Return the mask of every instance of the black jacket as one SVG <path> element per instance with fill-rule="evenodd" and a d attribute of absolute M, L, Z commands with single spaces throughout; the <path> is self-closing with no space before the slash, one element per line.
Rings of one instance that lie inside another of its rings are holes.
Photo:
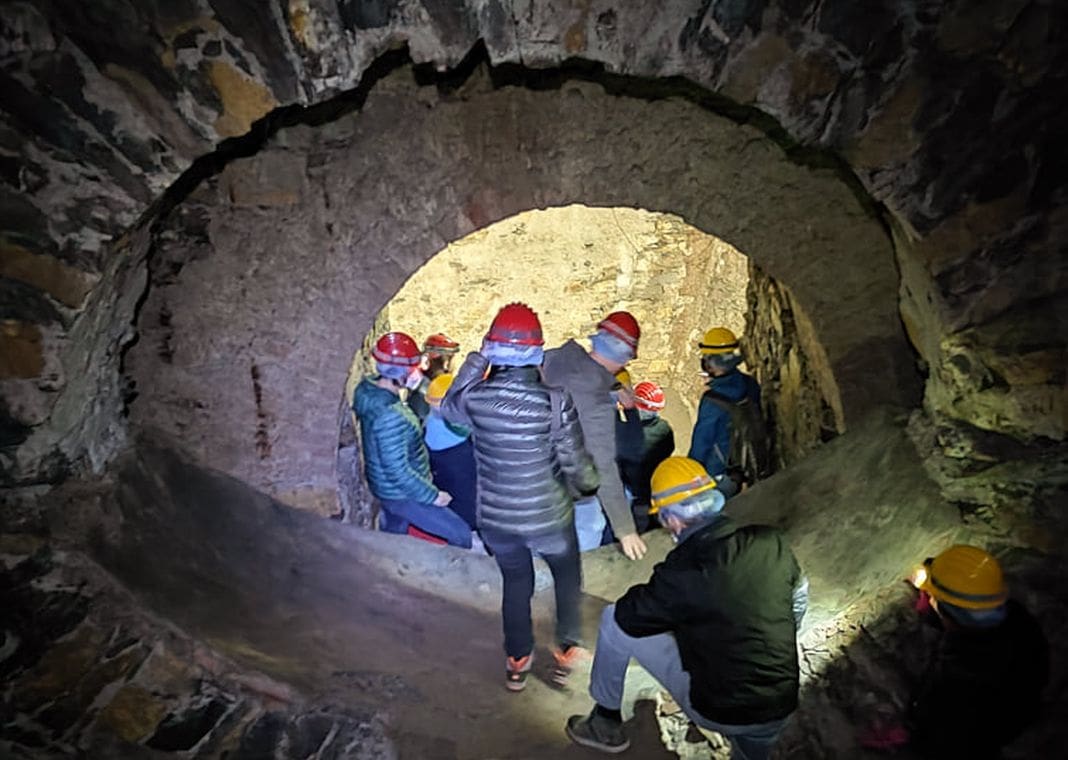
<path fill-rule="evenodd" d="M 977 629 L 954 628 L 943 633 L 932 662 L 910 708 L 913 742 L 925 757 L 948 757 L 991 758 L 999 756 L 999 748 L 1017 737 L 1038 715 L 1049 666 L 1047 641 L 1034 618 L 1017 602 L 1009 600 L 1006 620 L 993 628 Z"/>
<path fill-rule="evenodd" d="M 649 505 L 651 497 L 651 478 L 654 471 L 659 464 L 674 453 L 675 445 L 673 432 L 669 424 L 659 416 L 637 421 L 637 429 L 641 436 L 637 443 L 637 452 L 631 447 L 620 446 L 621 432 L 617 427 L 617 458 L 621 477 L 625 486 L 631 490 L 633 504 Z M 631 427 L 631 423 L 621 423 L 619 427 Z"/>
<path fill-rule="evenodd" d="M 761 723 L 784 718 L 797 708 L 799 680 L 793 595 L 801 580 L 801 571 L 782 533 L 768 526 L 739 527 L 722 514 L 711 523 L 687 537 L 655 567 L 650 582 L 630 588 L 616 604 L 615 620 L 628 635 L 643 636 L 672 632 L 676 638 L 683 667 L 691 676 L 690 700 L 696 710 L 709 720 L 730 725 Z"/>
<path fill-rule="evenodd" d="M 585 448 L 577 413 L 569 395 L 561 391 L 561 418 L 557 441 L 552 442 L 550 389 L 541 381 L 538 367 L 498 367 L 483 379 L 489 365 L 481 354 L 470 353 L 441 404 L 442 414 L 450 422 L 467 426 L 472 430 L 478 474 L 478 523 L 483 528 L 518 535 L 535 535 L 573 524 L 574 510 L 568 487 L 579 493 L 590 493 L 596 490 L 599 480 L 593 461 Z"/>

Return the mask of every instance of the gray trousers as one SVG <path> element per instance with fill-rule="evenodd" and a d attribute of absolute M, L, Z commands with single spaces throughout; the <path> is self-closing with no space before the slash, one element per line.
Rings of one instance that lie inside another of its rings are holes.
<path fill-rule="evenodd" d="M 589 693 L 597 703 L 608 709 L 620 709 L 623 696 L 624 683 L 629 662 L 633 658 L 668 691 L 687 716 L 697 725 L 721 734 L 731 742 L 734 757 L 744 760 L 766 760 L 779 735 L 787 723 L 788 718 L 753 725 L 725 725 L 708 720 L 694 709 L 690 700 L 690 675 L 683 668 L 674 635 L 667 633 L 644 637 L 630 637 L 617 624 L 614 617 L 615 605 L 611 604 L 602 613 L 591 677 Z"/>

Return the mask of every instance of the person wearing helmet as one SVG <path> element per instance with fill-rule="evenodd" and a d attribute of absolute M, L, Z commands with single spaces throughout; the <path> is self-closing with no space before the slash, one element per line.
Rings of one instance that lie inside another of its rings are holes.
<path fill-rule="evenodd" d="M 491 324 L 479 353 L 469 353 L 441 404 L 442 415 L 452 424 L 466 426 L 472 430 L 477 468 L 477 522 L 484 542 L 493 555 L 501 571 L 506 685 L 512 691 L 522 690 L 532 663 L 534 643 L 530 604 L 534 588 L 533 553 L 545 559 L 553 578 L 556 606 L 556 643 L 551 678 L 556 685 L 565 685 L 572 668 L 584 652 L 581 646 L 581 569 L 574 523 L 573 494 L 591 493 L 599 486 L 598 474 L 587 451 L 575 406 L 567 393 L 547 386 L 540 377 L 544 341 L 537 313 L 522 303 L 504 305 Z"/>
<path fill-rule="evenodd" d="M 918 688 L 911 696 L 904 724 L 884 723 L 867 728 L 860 742 L 871 748 L 893 748 L 907 742 L 925 758 L 960 757 L 982 759 L 1000 757 L 1000 748 L 1017 738 L 1039 714 L 1049 669 L 1048 643 L 1038 623 L 1023 606 L 1011 598 L 999 561 L 988 552 L 972 545 L 956 545 L 925 561 L 912 580 L 919 590 L 916 609 L 941 632 Z"/>
<path fill-rule="evenodd" d="M 451 544 L 471 548 L 471 529 L 457 514 L 446 508 L 451 500 L 450 493 L 437 489 L 432 480 L 427 452 L 419 422 L 400 396 L 402 389 L 415 387 L 422 379 L 419 347 L 409 335 L 390 331 L 379 338 L 372 351 L 377 374 L 362 378 L 353 395 L 353 409 L 359 421 L 366 477 L 371 491 L 381 504 L 380 529 L 388 532 L 405 534 L 411 526 Z"/>
<path fill-rule="evenodd" d="M 692 722 L 728 737 L 737 757 L 758 760 L 766 759 L 788 718 L 798 705 L 799 674 L 796 635 L 807 605 L 807 583 L 783 534 L 772 526 L 740 526 L 721 513 L 725 499 L 701 464 L 686 457 L 670 456 L 653 473 L 651 502 L 661 524 L 670 531 L 677 544 L 654 570 L 649 582 L 633 586 L 602 613 L 590 683 L 595 705 L 589 716 L 573 715 L 566 724 L 567 735 L 578 744 L 609 753 L 623 752 L 630 745 L 621 721 L 623 689 L 629 660 L 633 658 L 668 691 Z"/>
<path fill-rule="evenodd" d="M 760 387 L 754 378 L 738 369 L 742 361 L 739 341 L 733 332 L 723 326 L 707 330 L 698 344 L 702 373 L 707 376 L 707 387 L 700 401 L 688 456 L 702 463 L 706 469 L 719 483 L 720 490 L 730 497 L 744 485 L 765 474 L 768 465 L 766 432 L 760 410 Z"/>
<path fill-rule="evenodd" d="M 617 435 L 617 457 L 621 478 L 630 496 L 632 513 L 639 534 L 654 527 L 651 513 L 651 477 L 657 466 L 674 453 L 675 443 L 672 427 L 659 415 L 665 406 L 665 397 L 660 385 L 645 380 L 634 387 L 635 413 L 638 419 L 637 429 L 639 434 L 636 444 L 623 443 Z"/>
<path fill-rule="evenodd" d="M 435 485 L 452 496 L 449 508 L 463 518 L 473 532 L 477 528 L 475 519 L 476 505 L 476 471 L 473 446 L 469 429 L 460 425 L 454 425 L 445 420 L 440 411 L 441 402 L 454 379 L 452 373 L 437 375 L 428 385 L 426 395 L 429 411 L 424 424 L 424 438 L 429 454 L 430 468 Z"/>
<path fill-rule="evenodd" d="M 616 421 L 618 405 L 633 406 L 632 392 L 618 384 L 615 375 L 637 356 L 640 329 L 636 319 L 626 311 L 617 311 L 610 314 L 600 321 L 594 334 L 590 336 L 591 348 L 588 352 L 574 340 L 569 340 L 561 346 L 545 352 L 544 372 L 547 383 L 566 389 L 574 400 L 588 447 L 602 481 L 597 496 L 599 503 L 591 508 L 595 517 L 602 520 L 598 507 L 602 508 L 625 556 L 635 561 L 646 554 L 646 546 L 637 531 L 616 463 Z"/>
<path fill-rule="evenodd" d="M 411 390 L 408 397 L 409 406 L 421 422 L 425 422 L 430 411 L 430 407 L 426 398 L 426 394 L 429 383 L 439 376 L 451 372 L 451 366 L 453 358 L 459 350 L 459 343 L 453 340 L 443 333 L 436 333 L 431 335 L 424 341 L 420 368 L 423 374 L 423 378 L 419 385 Z"/>

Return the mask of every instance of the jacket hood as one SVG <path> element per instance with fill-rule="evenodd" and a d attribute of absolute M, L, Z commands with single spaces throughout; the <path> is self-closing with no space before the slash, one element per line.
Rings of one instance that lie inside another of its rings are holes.
<path fill-rule="evenodd" d="M 710 379 L 708 383 L 708 387 L 711 391 L 724 397 L 731 401 L 739 401 L 746 396 L 748 389 L 746 378 L 740 371 L 735 370 L 724 375 Z"/>
<path fill-rule="evenodd" d="M 611 373 L 592 359 L 587 350 L 574 340 L 570 339 L 559 347 L 546 352 L 545 365 L 552 384 L 567 388 L 574 395 L 586 392 L 607 394 L 615 383 L 615 379 Z"/>
<path fill-rule="evenodd" d="M 375 381 L 368 377 L 364 377 L 354 390 L 353 408 L 359 417 L 370 420 L 387 408 L 400 401 L 399 396 L 385 389 L 378 387 Z"/>

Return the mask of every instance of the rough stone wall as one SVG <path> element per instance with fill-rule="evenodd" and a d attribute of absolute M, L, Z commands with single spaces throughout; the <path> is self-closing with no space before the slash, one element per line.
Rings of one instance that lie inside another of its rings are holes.
<path fill-rule="evenodd" d="M 689 225 L 676 216 L 623 208 L 603 209 L 575 206 L 526 212 L 476 232 L 448 246 L 414 274 L 387 306 L 390 324 L 421 339 L 440 330 L 461 342 L 461 356 L 477 348 L 499 306 L 520 299 L 538 312 L 549 348 L 573 337 L 584 344 L 600 318 L 617 308 L 633 312 L 643 329 L 639 357 L 628 366 L 633 381 L 654 380 L 664 386 L 673 406 L 680 406 L 680 419 L 692 419 L 702 387 L 695 342 L 708 326 L 721 324 L 743 334 L 748 272 L 746 258 L 728 244 Z"/>
<path fill-rule="evenodd" d="M 190 758 L 301 758 L 316 749 L 324 755 L 372 759 L 397 756 L 381 717 L 370 710 L 310 702 L 295 688 L 242 665 L 145 612 L 105 574 L 79 554 L 52 551 L 40 536 L 22 534 L 4 543 L 0 579 L 5 598 L 4 644 L 0 667 L 3 726 L 0 748 L 5 757 L 162 757 L 177 753 Z"/>
<path fill-rule="evenodd" d="M 737 119 L 753 119 L 792 144 L 795 157 L 821 161 L 808 147 L 842 155 L 863 186 L 893 222 L 902 277 L 901 308 L 912 341 L 928 368 L 926 407 L 940 422 L 965 436 L 972 429 L 1026 439 L 1065 437 L 1065 223 L 1062 140 L 1068 115 L 1059 105 L 1066 80 L 1065 46 L 1068 6 L 1049 0 L 949 0 L 939 3 L 855 2 L 851 0 L 675 0 L 647 3 L 482 0 L 450 4 L 421 0 L 371 4 L 292 0 L 247 6 L 226 0 L 70 3 L 8 2 L 0 22 L 0 197 L 5 295 L 2 405 L 4 482 L 32 483 L 56 478 L 58 461 L 100 462 L 122 438 L 92 414 L 75 419 L 52 408 L 119 408 L 118 358 L 137 294 L 101 311 L 83 310 L 88 287 L 114 288 L 115 260 L 131 259 L 119 236 L 192 161 L 226 138 L 246 132 L 277 105 L 315 103 L 359 84 L 378 57 L 399 45 L 438 71 L 457 65 L 481 41 L 489 61 L 543 70 L 578 57 L 624 77 L 675 78 L 703 89 L 705 102 Z M 664 91 L 646 81 L 618 79 L 614 85 L 660 96 Z M 102 346 L 87 356 L 68 338 L 92 333 Z M 785 283 L 788 272 L 768 270 Z M 513 144 L 522 154 L 532 142 Z"/>
<path fill-rule="evenodd" d="M 808 318 L 787 287 L 751 264 L 746 319 L 749 325 L 743 346 L 746 359 L 754 375 L 762 384 L 765 415 L 773 424 L 774 457 L 780 467 L 796 463 L 821 442 L 844 432 L 845 425 L 839 400 L 834 390 L 834 376 Z"/>
<path fill-rule="evenodd" d="M 177 438 L 198 458 L 292 503 L 326 512 L 335 512 L 337 409 L 354 351 L 378 314 L 407 278 L 450 241 L 522 210 L 575 203 L 676 210 L 681 217 L 731 243 L 770 271 L 788 272 L 795 297 L 804 304 L 833 370 L 847 424 L 877 404 L 910 401 L 908 353 L 895 311 L 896 274 L 887 237 L 833 172 L 797 166 L 759 132 L 710 115 L 682 99 L 653 103 L 609 96 L 598 85 L 579 83 L 541 93 L 517 87 L 494 88 L 476 76 L 462 97 L 446 97 L 413 81 L 407 68 L 379 81 L 360 112 L 323 126 L 288 129 L 255 157 L 235 162 L 181 206 L 161 231 L 152 266 L 155 285 L 149 290 L 138 321 L 139 339 L 125 357 L 137 396 L 130 409 L 134 423 L 159 427 Z M 835 268 L 841 289 L 832 295 L 824 288 L 823 267 Z M 664 323 L 681 317 L 665 302 Z M 700 281 L 686 284 L 691 298 L 702 292 Z"/>

